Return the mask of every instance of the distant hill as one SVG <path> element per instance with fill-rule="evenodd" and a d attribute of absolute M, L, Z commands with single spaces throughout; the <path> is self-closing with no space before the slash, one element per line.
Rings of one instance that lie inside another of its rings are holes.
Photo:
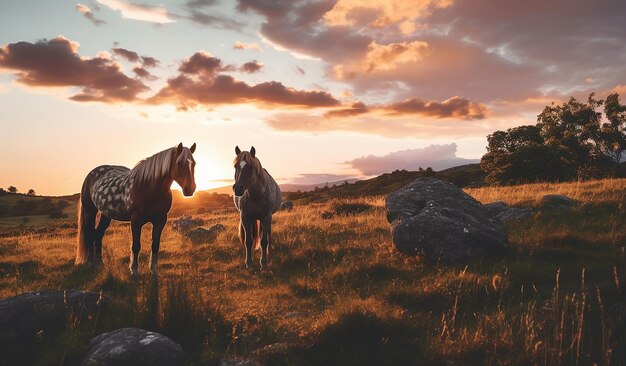
<path fill-rule="evenodd" d="M 402 187 L 420 177 L 424 177 L 431 176 L 442 180 L 451 182 L 460 187 L 477 187 L 485 185 L 485 174 L 481 169 L 479 164 L 468 164 L 451 168 L 436 172 L 431 170 L 415 171 L 397 170 L 391 173 L 387 173 L 371 179 L 359 181 L 351 184 L 345 184 L 335 187 L 321 188 L 308 192 L 292 192 L 288 194 L 288 199 L 293 200 L 302 200 L 306 202 L 317 201 L 324 201 L 331 198 L 342 198 L 388 194 Z"/>
<path fill-rule="evenodd" d="M 287 192 L 306 192 L 315 190 L 315 188 L 321 188 L 326 186 L 331 187 L 335 185 L 343 185 L 346 181 L 351 184 L 359 180 L 356 179 L 350 179 L 338 181 L 328 182 L 312 184 L 292 184 L 288 183 L 284 184 L 280 184 L 281 191 L 284 193 Z M 204 192 L 223 194 L 227 194 L 232 195 L 232 185 L 227 185 L 229 186 L 220 187 L 207 190 Z"/>

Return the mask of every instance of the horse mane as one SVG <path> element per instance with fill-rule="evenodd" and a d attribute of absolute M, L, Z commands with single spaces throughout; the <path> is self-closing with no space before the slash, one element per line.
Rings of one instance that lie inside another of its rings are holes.
<path fill-rule="evenodd" d="M 173 155 L 177 148 L 168 148 L 138 162 L 129 174 L 134 178 L 134 184 L 142 185 L 146 185 L 164 178 L 169 173 Z"/>
<path fill-rule="evenodd" d="M 257 179 L 262 182 L 266 181 L 265 180 L 264 170 L 263 169 L 260 161 L 258 158 L 254 157 L 247 151 L 243 151 L 236 157 L 234 161 L 234 165 L 238 165 L 241 161 L 245 161 L 247 164 L 251 164 L 254 168 L 254 172 L 255 170 L 257 174 Z"/>

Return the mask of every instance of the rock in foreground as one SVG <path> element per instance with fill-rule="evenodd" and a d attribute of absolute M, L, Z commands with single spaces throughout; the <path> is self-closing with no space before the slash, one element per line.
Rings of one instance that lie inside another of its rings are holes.
<path fill-rule="evenodd" d="M 70 321 L 80 321 L 95 317 L 105 300 L 98 293 L 86 291 L 55 291 L 49 290 L 37 292 L 29 292 L 0 301 L 0 342 L 5 345 L 24 340 L 34 339 L 39 334 L 57 331 L 64 327 Z"/>
<path fill-rule="evenodd" d="M 90 341 L 90 348 L 82 363 L 82 366 L 127 366 L 168 366 L 183 365 L 185 361 L 185 355 L 180 345 L 169 338 L 161 334 L 136 328 L 123 328 L 99 335 Z"/>
<path fill-rule="evenodd" d="M 183 235 L 194 244 L 208 243 L 213 242 L 216 238 L 218 233 L 224 231 L 225 229 L 224 225 L 218 223 L 212 226 L 208 229 L 201 228 L 197 228 L 188 232 Z"/>
<path fill-rule="evenodd" d="M 507 247 L 507 239 L 505 230 L 501 221 L 491 216 L 483 205 L 454 185 L 434 178 L 420 178 L 388 196 L 386 200 L 387 219 L 392 225 L 392 236 L 395 247 L 403 253 L 422 256 L 426 261 L 461 262 L 478 258 L 485 255 L 503 252 Z"/>

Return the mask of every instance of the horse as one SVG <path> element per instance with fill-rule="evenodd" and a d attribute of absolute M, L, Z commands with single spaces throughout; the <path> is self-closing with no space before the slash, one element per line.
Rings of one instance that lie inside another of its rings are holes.
<path fill-rule="evenodd" d="M 277 183 L 262 165 L 257 157 L 255 148 L 251 147 L 250 152 L 242 151 L 236 146 L 236 157 L 234 161 L 235 175 L 235 182 L 233 186 L 234 198 L 234 204 L 240 214 L 239 236 L 241 243 L 245 245 L 246 253 L 245 267 L 250 269 L 253 263 L 252 256 L 252 247 L 260 242 L 262 253 L 260 262 L 261 268 L 267 267 L 269 261 L 268 257 L 271 235 L 272 214 L 280 208 L 281 200 L 281 191 Z"/>
<path fill-rule="evenodd" d="M 137 260 L 141 245 L 140 239 L 142 226 L 150 221 L 152 225 L 152 242 L 150 268 L 151 273 L 156 274 L 160 239 L 172 202 L 171 185 L 175 180 L 183 190 L 184 196 L 192 196 L 196 188 L 194 176 L 195 161 L 192 155 L 196 148 L 195 142 L 190 148 L 184 147 L 181 142 L 177 147 L 169 148 L 139 162 L 132 170 L 126 167 L 111 165 L 101 165 L 90 171 L 83 182 L 78 207 L 78 239 L 75 264 L 102 265 L 102 240 L 111 220 L 131 222 L 132 239 L 130 269 L 132 277 L 138 274 Z M 97 228 L 95 223 L 98 210 L 101 213 Z"/>

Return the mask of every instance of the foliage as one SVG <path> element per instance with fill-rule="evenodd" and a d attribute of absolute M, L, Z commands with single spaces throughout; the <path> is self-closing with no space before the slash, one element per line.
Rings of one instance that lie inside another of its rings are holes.
<path fill-rule="evenodd" d="M 619 163 L 622 153 L 626 147 L 626 106 L 620 105 L 618 93 L 610 94 L 606 101 L 594 99 L 596 95 L 592 93 L 585 104 L 572 97 L 561 105 L 546 106 L 538 118 L 538 124 L 521 126 L 502 131 L 497 131 L 488 136 L 488 151 L 481 160 L 481 167 L 487 174 L 486 180 L 490 183 L 501 184 L 515 184 L 539 181 L 559 181 L 598 178 L 618 174 L 618 166 L 610 162 Z M 597 111 L 603 104 L 607 122 L 602 123 L 602 113 Z"/>
<path fill-rule="evenodd" d="M 14 186 L 9 186 L 7 189 L 8 192 L 11 193 L 17 193 L 18 191 L 18 189 Z"/>

